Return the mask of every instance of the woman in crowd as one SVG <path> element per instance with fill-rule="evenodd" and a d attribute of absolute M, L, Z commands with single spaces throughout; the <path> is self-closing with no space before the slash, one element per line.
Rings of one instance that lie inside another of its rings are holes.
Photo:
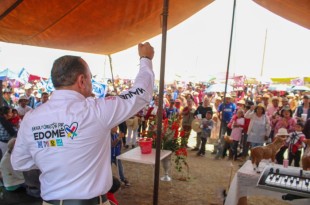
<path fill-rule="evenodd" d="M 247 141 L 251 143 L 251 147 L 262 146 L 267 139 L 270 133 L 271 128 L 269 119 L 266 115 L 265 113 L 265 109 L 264 105 L 261 103 L 256 106 L 251 106 L 250 110 L 246 111 L 245 118 L 251 119 L 250 120 L 250 124 L 248 130 L 248 137 Z"/>
<path fill-rule="evenodd" d="M 277 120 L 275 124 L 274 133 L 278 133 L 278 130 L 281 128 L 285 128 L 288 132 L 289 133 L 293 133 L 291 132 L 295 131 L 296 120 L 292 117 L 292 112 L 290 109 L 289 105 L 285 105 L 280 112 L 280 116 Z M 286 146 L 282 146 L 278 153 L 276 155 L 276 159 L 278 164 L 283 164 L 284 154 L 287 148 Z"/>

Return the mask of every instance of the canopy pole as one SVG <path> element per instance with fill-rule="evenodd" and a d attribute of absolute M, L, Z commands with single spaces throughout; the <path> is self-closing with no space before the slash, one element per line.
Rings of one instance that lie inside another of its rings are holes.
<path fill-rule="evenodd" d="M 231 27 L 230 40 L 228 56 L 227 67 L 225 82 L 224 98 L 223 103 L 225 103 L 225 101 L 227 90 L 228 81 L 230 66 L 231 51 L 232 47 L 233 34 L 234 26 L 235 16 L 236 0 L 234 0 L 233 9 L 232 20 Z M 218 146 L 224 146 L 224 139 L 222 139 L 221 134 L 222 136 L 223 119 L 223 113 L 222 111 L 220 130 L 219 134 L 220 142 L 221 144 Z M 219 150 L 219 153 L 216 155 L 219 157 L 221 157 L 223 153 L 220 153 L 224 151 L 223 150 L 221 147 Z M 223 134 L 225 134 L 224 132 Z"/>
<path fill-rule="evenodd" d="M 112 58 L 110 54 L 108 55 L 110 67 L 111 72 L 112 82 L 113 88 L 116 95 L 118 94 L 117 91 L 116 86 L 115 88 L 114 78 L 113 71 L 112 62 Z"/>
<path fill-rule="evenodd" d="M 265 62 L 265 58 L 266 46 L 267 40 L 268 30 L 266 27 L 265 35 L 264 44 L 263 53 L 262 62 L 260 75 L 262 78 L 264 69 Z"/>
<path fill-rule="evenodd" d="M 153 200 L 153 205 L 157 205 L 158 203 L 159 178 L 160 167 L 160 163 L 161 141 L 161 137 L 163 109 L 163 103 L 164 83 L 165 75 L 166 45 L 167 31 L 167 27 L 169 0 L 163 0 L 162 27 L 162 35 L 161 56 L 160 76 L 159 95 L 159 102 L 157 116 L 157 127 L 156 148 L 155 169 L 154 179 Z"/>

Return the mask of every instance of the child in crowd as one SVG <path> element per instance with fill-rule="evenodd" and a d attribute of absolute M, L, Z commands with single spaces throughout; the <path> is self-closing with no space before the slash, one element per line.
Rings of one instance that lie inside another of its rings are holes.
<path fill-rule="evenodd" d="M 117 167 L 119 174 L 120 179 L 125 185 L 126 186 L 130 186 L 130 185 L 129 181 L 125 178 L 124 173 L 124 172 L 121 160 L 118 160 L 115 158 L 121 154 L 122 140 L 123 136 L 124 138 L 124 134 L 122 133 L 119 134 L 117 131 L 118 131 L 118 127 L 116 125 L 111 131 L 111 163 L 114 163 Z"/>
<path fill-rule="evenodd" d="M 305 145 L 303 141 L 305 138 L 305 136 L 302 131 L 304 127 L 303 123 L 302 122 L 298 122 L 295 126 L 295 131 L 294 131 L 291 133 L 290 134 L 286 141 L 289 152 L 288 151 L 289 165 L 290 167 L 292 162 L 294 159 L 294 165 L 295 167 L 299 167 L 301 165 L 299 164 L 301 157 L 301 149 L 306 146 Z"/>
<path fill-rule="evenodd" d="M 237 158 L 238 150 L 238 146 L 239 142 L 241 139 L 242 135 L 243 127 L 245 123 L 244 115 L 244 111 L 242 109 L 238 109 L 237 113 L 236 114 L 237 117 L 235 118 L 234 119 L 232 123 L 232 129 L 231 136 L 233 140 L 232 147 L 231 145 L 232 155 L 233 159 L 236 160 Z"/>
<path fill-rule="evenodd" d="M 9 120 L 17 130 L 19 127 L 19 126 L 21 119 L 18 114 L 18 111 L 16 109 L 12 109 L 12 118 Z"/>
<path fill-rule="evenodd" d="M 201 124 L 202 131 L 201 138 L 201 144 L 200 149 L 197 154 L 199 156 L 204 156 L 205 154 L 205 147 L 207 140 L 211 135 L 211 131 L 213 127 L 212 113 L 211 111 L 207 111 L 206 116 L 206 118 L 203 118 Z"/>

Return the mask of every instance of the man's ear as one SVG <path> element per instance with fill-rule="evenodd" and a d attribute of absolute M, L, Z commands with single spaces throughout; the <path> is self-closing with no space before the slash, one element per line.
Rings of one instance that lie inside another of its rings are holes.
<path fill-rule="evenodd" d="M 85 76 L 82 74 L 80 74 L 77 78 L 76 83 L 77 81 L 77 85 L 79 89 L 84 89 L 85 87 Z"/>

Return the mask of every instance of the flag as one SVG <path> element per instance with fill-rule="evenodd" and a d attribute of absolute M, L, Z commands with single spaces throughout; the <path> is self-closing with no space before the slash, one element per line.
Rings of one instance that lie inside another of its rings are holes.
<path fill-rule="evenodd" d="M 27 72 L 25 68 L 22 68 L 18 75 L 19 78 L 23 84 L 29 83 L 28 82 L 30 74 Z"/>
<path fill-rule="evenodd" d="M 51 78 L 51 76 L 45 84 L 42 83 L 42 85 L 44 85 L 46 89 L 47 93 L 48 91 L 49 93 L 54 91 L 55 89 L 52 82 Z"/>
<path fill-rule="evenodd" d="M 304 85 L 304 81 L 303 78 L 296 78 L 292 80 L 291 81 L 291 85 L 298 86 L 303 86 Z"/>
<path fill-rule="evenodd" d="M 105 97 L 105 96 L 107 92 L 107 85 L 96 81 L 93 78 L 92 80 L 92 92 L 97 98 L 101 98 Z"/>

